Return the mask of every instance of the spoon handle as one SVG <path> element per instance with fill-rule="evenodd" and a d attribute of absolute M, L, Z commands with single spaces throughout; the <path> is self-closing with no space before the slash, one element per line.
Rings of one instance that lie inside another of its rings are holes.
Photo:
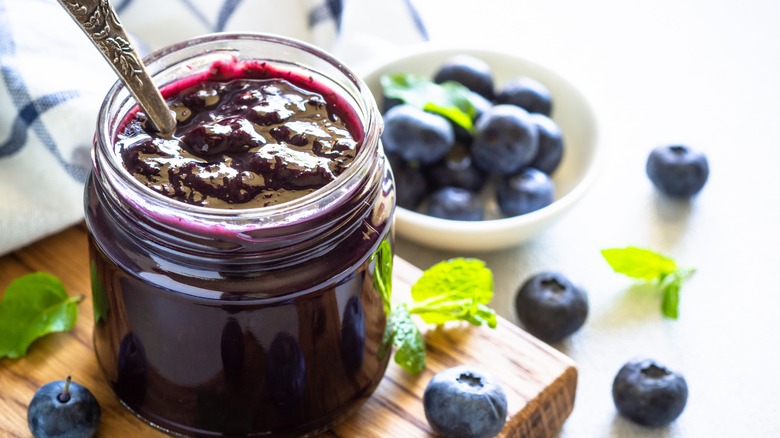
<path fill-rule="evenodd" d="M 57 0 L 60 4 L 69 14 L 113 68 L 121 80 L 130 91 L 159 133 L 168 138 L 175 131 L 176 121 L 167 105 L 132 45 L 116 13 L 108 0 Z"/>

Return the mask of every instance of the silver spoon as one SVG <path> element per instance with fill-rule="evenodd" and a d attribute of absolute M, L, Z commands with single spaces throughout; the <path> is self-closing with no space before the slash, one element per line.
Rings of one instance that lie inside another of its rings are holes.
<path fill-rule="evenodd" d="M 138 54 L 132 45 L 116 13 L 108 0 L 57 0 L 60 4 L 69 14 L 113 68 L 121 80 L 129 90 L 148 117 L 155 129 L 164 137 L 170 137 L 174 132 L 176 125 L 176 120 L 152 80 Z"/>

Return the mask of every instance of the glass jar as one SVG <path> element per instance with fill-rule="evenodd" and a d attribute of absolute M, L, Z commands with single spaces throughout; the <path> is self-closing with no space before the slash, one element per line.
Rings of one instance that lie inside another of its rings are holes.
<path fill-rule="evenodd" d="M 352 108 L 360 125 L 359 149 L 352 164 L 332 182 L 302 198 L 269 207 L 233 210 L 194 206 L 170 199 L 142 185 L 124 168 L 115 146 L 116 136 L 136 103 L 120 83 L 111 88 L 100 112 L 93 155 L 94 170 L 86 187 L 86 215 L 89 237 L 95 319 L 94 346 L 101 369 L 119 400 L 132 412 L 155 427 L 177 434 L 204 436 L 303 435 L 318 433 L 343 419 L 369 397 L 382 378 L 389 359 L 389 344 L 383 338 L 386 325 L 392 249 L 392 215 L 395 203 L 393 180 L 380 146 L 381 118 L 367 86 L 341 63 L 315 47 L 286 38 L 257 34 L 215 34 L 181 43 L 155 53 L 144 62 L 161 89 L 206 71 L 216 62 L 262 61 L 314 81 L 335 93 Z"/>

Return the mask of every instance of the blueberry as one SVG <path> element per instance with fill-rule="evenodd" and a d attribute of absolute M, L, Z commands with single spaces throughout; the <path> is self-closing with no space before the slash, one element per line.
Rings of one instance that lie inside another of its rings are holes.
<path fill-rule="evenodd" d="M 618 372 L 613 382 L 612 393 L 615 405 L 619 413 L 632 421 L 645 426 L 664 426 L 675 420 L 683 411 L 687 401 L 688 393 L 688 388 L 684 377 L 651 359 L 629 361 Z"/>
<path fill-rule="evenodd" d="M 421 170 L 418 163 L 408 163 L 396 154 L 387 154 L 394 177 L 396 189 L 396 202 L 398 206 L 411 210 L 415 210 L 422 200 L 428 192 L 428 182 Z"/>
<path fill-rule="evenodd" d="M 445 118 L 436 114 L 429 113 L 411 105 L 403 104 L 391 108 L 384 116 L 385 128 L 381 138 L 386 151 L 400 155 L 405 161 L 417 161 L 422 164 L 432 163 L 443 157 L 454 144 L 454 134 L 452 126 Z"/>
<path fill-rule="evenodd" d="M 536 169 L 529 167 L 514 175 L 504 178 L 499 182 L 497 190 L 497 199 L 500 210 L 505 216 L 516 216 L 538 210 L 551 204 L 554 199 L 554 184 L 548 175 Z"/>
<path fill-rule="evenodd" d="M 663 193 L 669 196 L 679 198 L 690 198 L 701 190 L 707 181 L 709 173 L 709 168 L 706 156 L 702 153 L 683 145 L 668 145 L 653 149 L 647 158 L 646 172 L 652 183 Z"/>
<path fill-rule="evenodd" d="M 386 96 L 383 96 L 382 102 L 381 111 L 383 114 L 385 113 L 392 108 L 396 106 L 400 105 L 404 103 L 403 100 Z"/>
<path fill-rule="evenodd" d="M 459 187 L 465 189 L 473 191 L 479 191 L 485 184 L 486 180 L 486 176 L 485 172 L 475 166 L 467 148 L 461 145 L 457 145 L 447 153 L 443 159 L 435 163 L 428 168 L 426 174 L 432 186 L 436 188 L 447 186 Z"/>
<path fill-rule="evenodd" d="M 559 126 L 551 119 L 543 114 L 533 113 L 530 117 L 537 127 L 539 148 L 536 156 L 529 165 L 549 175 L 551 175 L 556 170 L 562 159 L 564 148 L 563 136 Z"/>
<path fill-rule="evenodd" d="M 456 437 L 461 438 L 476 437 L 483 438 L 496 436 L 505 424 L 507 413 L 507 402 L 504 390 L 492 376 L 483 371 L 465 366 L 457 366 L 440 372 L 433 376 L 426 387 L 423 397 L 424 410 L 428 422 L 436 433 L 445 437 Z"/>
<path fill-rule="evenodd" d="M 519 106 L 532 113 L 538 113 L 549 116 L 552 110 L 552 95 L 548 88 L 543 84 L 529 77 L 517 77 L 506 83 L 498 92 L 495 99 L 496 103 L 501 104 L 509 104 Z"/>
<path fill-rule="evenodd" d="M 69 375 L 67 380 L 50 382 L 38 389 L 30 402 L 27 415 L 29 428 L 35 438 L 75 438 L 94 437 L 97 431 L 101 415 L 101 408 L 92 393 L 86 388 L 72 381 Z"/>
<path fill-rule="evenodd" d="M 475 125 L 475 137 L 471 147 L 472 153 L 476 164 L 485 171 L 507 175 L 514 173 L 530 163 L 538 152 L 538 136 L 537 129 L 528 112 L 518 107 L 510 105 L 496 105 L 482 115 Z"/>
<path fill-rule="evenodd" d="M 546 342 L 552 343 L 559 342 L 571 335 L 583 326 L 587 316 L 589 307 L 586 291 L 576 286 L 562 274 L 555 272 L 541 272 L 530 277 L 522 284 L 515 298 L 515 307 L 519 319 L 527 331 Z"/>
<path fill-rule="evenodd" d="M 446 60 L 434 74 L 434 82 L 439 83 L 450 81 L 454 81 L 459 83 L 489 100 L 492 100 L 495 94 L 494 87 L 494 82 L 491 68 L 487 63 L 480 59 L 469 55 L 458 55 Z"/>
<path fill-rule="evenodd" d="M 484 217 L 484 207 L 477 194 L 468 190 L 456 187 L 444 187 L 434 192 L 430 197 L 428 208 L 428 215 L 445 219 L 467 221 L 481 221 Z"/>

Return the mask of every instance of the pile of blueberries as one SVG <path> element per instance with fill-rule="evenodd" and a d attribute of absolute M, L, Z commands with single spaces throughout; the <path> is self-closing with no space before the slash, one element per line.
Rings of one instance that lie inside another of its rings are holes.
<path fill-rule="evenodd" d="M 396 179 L 398 206 L 449 220 L 477 221 L 487 219 L 485 203 L 496 200 L 501 217 L 522 215 L 552 204 L 555 190 L 550 176 L 560 164 L 564 149 L 564 142 L 560 128 L 550 117 L 553 103 L 551 93 L 545 85 L 529 77 L 516 77 L 496 90 L 491 68 L 485 61 L 469 55 L 458 55 L 445 61 L 434 74 L 433 82 L 440 84 L 453 80 L 469 89 L 469 100 L 475 108 L 474 129 L 470 132 L 440 115 L 386 96 L 384 100 L 384 130 L 382 141 Z M 488 183 L 492 176 L 496 184 Z"/>

